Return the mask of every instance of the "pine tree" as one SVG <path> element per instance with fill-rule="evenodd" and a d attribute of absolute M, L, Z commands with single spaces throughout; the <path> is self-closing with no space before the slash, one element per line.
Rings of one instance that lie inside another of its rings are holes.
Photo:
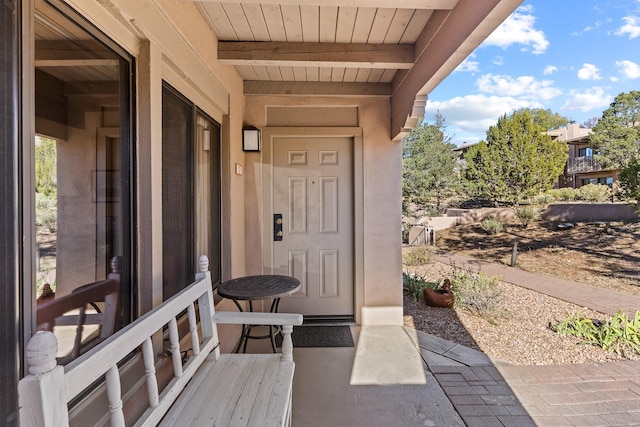
<path fill-rule="evenodd" d="M 457 157 L 452 150 L 456 147 L 444 133 L 445 127 L 444 118 L 438 112 L 435 124 L 421 123 L 403 140 L 403 203 L 414 203 L 435 213 L 441 211 L 444 201 L 455 194 L 459 183 L 459 179 L 456 173 Z"/>
<path fill-rule="evenodd" d="M 496 203 L 500 202 L 513 205 L 530 198 L 552 187 L 562 172 L 568 157 L 567 146 L 564 142 L 552 140 L 550 136 L 543 133 L 547 130 L 544 126 L 535 123 L 534 118 L 528 110 L 517 110 L 509 116 L 505 115 L 498 120 L 497 124 L 489 128 L 486 141 L 473 146 L 466 154 L 467 166 L 464 176 L 473 194 Z"/>
<path fill-rule="evenodd" d="M 590 138 L 591 143 L 596 153 L 594 157 L 603 168 L 624 169 L 632 158 L 640 158 L 640 91 L 631 91 L 627 93 L 620 93 L 605 111 L 594 128 Z"/>

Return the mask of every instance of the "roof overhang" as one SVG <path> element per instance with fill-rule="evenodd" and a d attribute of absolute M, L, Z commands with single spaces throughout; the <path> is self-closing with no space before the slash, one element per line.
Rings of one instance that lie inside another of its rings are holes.
<path fill-rule="evenodd" d="M 428 94 L 478 46 L 521 4 L 522 0 L 383 0 L 327 0 L 320 2 L 308 0 L 261 0 L 257 3 L 247 3 L 242 0 L 194 1 L 218 38 L 218 60 L 235 67 L 244 80 L 244 95 L 297 96 L 373 96 L 389 98 L 391 103 L 391 135 L 396 141 L 405 136 L 423 116 Z"/>

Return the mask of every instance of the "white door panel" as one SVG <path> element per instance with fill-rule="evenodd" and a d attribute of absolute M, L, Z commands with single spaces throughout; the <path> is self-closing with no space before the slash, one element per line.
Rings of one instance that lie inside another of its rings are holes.
<path fill-rule="evenodd" d="M 353 260 L 353 143 L 351 138 L 329 137 L 281 137 L 273 139 L 273 213 L 282 215 L 282 240 L 273 242 L 273 273 L 292 275 L 301 281 L 301 289 L 289 298 L 283 298 L 280 306 L 282 311 L 295 311 L 306 315 L 335 316 L 352 316 L 354 312 Z"/>

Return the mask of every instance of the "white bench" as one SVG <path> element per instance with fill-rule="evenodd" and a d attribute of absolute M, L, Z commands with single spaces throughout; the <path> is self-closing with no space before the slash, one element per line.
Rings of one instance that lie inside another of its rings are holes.
<path fill-rule="evenodd" d="M 110 415 L 109 420 L 112 427 L 125 426 L 119 363 L 141 352 L 145 371 L 148 408 L 133 424 L 137 426 L 173 425 L 196 426 L 282 426 L 291 424 L 292 385 L 294 369 L 291 335 L 294 326 L 302 324 L 302 316 L 298 314 L 215 312 L 207 257 L 201 257 L 196 281 L 181 292 L 116 333 L 97 346 L 65 366 L 56 365 L 56 340 L 52 332 L 40 332 L 33 336 L 27 345 L 26 354 L 30 373 L 19 382 L 19 413 L 21 426 L 38 426 L 65 427 L 69 425 L 68 403 L 81 394 L 104 375 Z M 283 333 L 282 354 L 220 354 L 216 323 L 277 325 Z M 152 341 L 168 329 L 173 370 L 173 377 L 165 388 L 159 391 L 156 369 L 158 363 Z M 190 337 L 189 346 L 193 354 L 184 361 L 178 329 L 179 316 L 187 310 Z M 201 320 L 197 322 L 196 309 Z"/>

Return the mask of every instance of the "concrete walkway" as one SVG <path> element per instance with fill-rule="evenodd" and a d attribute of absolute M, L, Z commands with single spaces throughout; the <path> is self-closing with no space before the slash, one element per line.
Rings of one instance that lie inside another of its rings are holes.
<path fill-rule="evenodd" d="M 640 426 L 640 362 L 630 361 L 596 364 L 540 366 L 514 366 L 490 360 L 485 354 L 420 332 L 417 342 L 426 364 L 459 415 L 468 426 Z M 450 254 L 435 257 L 441 262 L 499 277 L 504 281 L 524 287 L 608 314 L 615 314 L 619 309 L 632 315 L 640 308 L 640 298 L 570 281 L 535 274 L 508 267 Z"/>
<path fill-rule="evenodd" d="M 480 270 L 483 274 L 500 277 L 503 281 L 536 291 L 583 307 L 587 307 L 605 314 L 613 315 L 620 309 L 631 316 L 640 308 L 640 296 L 631 295 L 568 280 L 528 272 L 500 264 L 486 262 L 454 254 L 434 255 L 434 259 L 440 262 L 476 272 Z"/>

